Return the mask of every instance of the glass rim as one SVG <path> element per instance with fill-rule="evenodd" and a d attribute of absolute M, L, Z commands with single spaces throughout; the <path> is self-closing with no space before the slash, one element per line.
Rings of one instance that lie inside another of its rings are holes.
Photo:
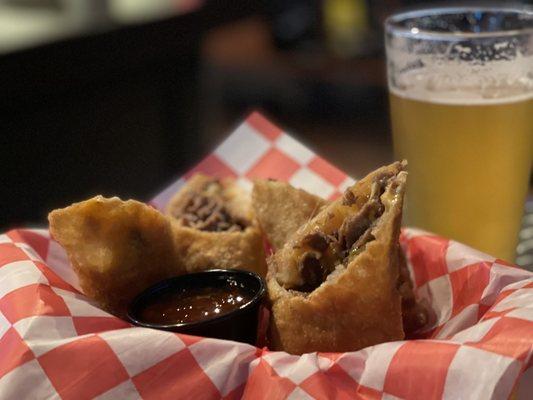
<path fill-rule="evenodd" d="M 422 39 L 445 40 L 459 40 L 481 38 L 514 36 L 524 34 L 533 33 L 533 27 L 507 30 L 501 30 L 489 32 L 441 32 L 425 29 L 417 29 L 414 33 L 412 29 L 392 25 L 410 18 L 419 18 L 433 15 L 444 14 L 459 14 L 469 12 L 504 12 L 525 15 L 533 19 L 533 7 L 525 6 L 523 8 L 515 7 L 503 7 L 491 6 L 489 7 L 446 7 L 426 8 L 403 12 L 389 16 L 384 22 L 385 31 L 396 36 L 406 37 L 414 39 L 418 38 Z"/>

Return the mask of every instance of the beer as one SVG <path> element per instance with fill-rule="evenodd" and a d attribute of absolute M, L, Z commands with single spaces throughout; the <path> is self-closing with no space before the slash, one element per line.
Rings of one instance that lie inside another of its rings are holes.
<path fill-rule="evenodd" d="M 533 49 L 533 13 L 519 9 L 457 7 L 420 10 L 390 16 L 385 23 L 387 67 L 395 156 L 409 161 L 406 209 L 406 223 L 465 243 L 499 258 L 514 262 L 518 235 L 530 175 L 533 143 Z"/>
<path fill-rule="evenodd" d="M 533 98 L 531 90 L 511 98 L 479 99 L 469 100 L 468 92 L 446 99 L 438 96 L 426 98 L 414 98 L 409 96 L 409 91 L 401 93 L 391 88 L 390 103 L 395 154 L 398 159 L 407 159 L 409 172 L 406 211 L 407 225 L 416 226 L 455 239 L 494 256 L 510 261 L 514 260 L 519 228 L 528 186 L 528 179 L 531 166 L 533 142 Z"/>

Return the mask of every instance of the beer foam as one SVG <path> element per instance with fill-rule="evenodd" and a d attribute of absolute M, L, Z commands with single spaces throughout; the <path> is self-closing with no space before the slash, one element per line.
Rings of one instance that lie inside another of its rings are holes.
<path fill-rule="evenodd" d="M 399 90 L 390 86 L 389 91 L 399 97 L 406 98 L 406 99 L 446 105 L 496 105 L 512 103 L 530 100 L 533 100 L 533 92 L 524 92 L 513 96 L 485 97 L 478 93 L 470 91 L 462 90 L 434 93 L 436 92 L 417 90 Z"/>
<path fill-rule="evenodd" d="M 421 60 L 412 68 L 407 68 L 403 71 L 395 74 L 393 83 L 389 73 L 389 88 L 391 92 L 400 97 L 434 103 L 456 105 L 477 105 L 498 104 L 518 102 L 533 99 L 533 74 L 530 69 L 533 64 L 533 57 L 521 57 L 510 62 L 502 60 L 479 65 L 458 62 L 442 63 L 428 62 L 431 60 Z"/>

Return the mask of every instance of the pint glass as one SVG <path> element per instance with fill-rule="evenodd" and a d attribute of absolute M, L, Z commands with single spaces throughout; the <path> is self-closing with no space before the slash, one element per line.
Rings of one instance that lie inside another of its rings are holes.
<path fill-rule="evenodd" d="M 407 159 L 409 172 L 406 208 L 406 223 L 461 241 L 501 259 L 514 261 L 519 228 L 531 169 L 533 142 L 533 14 L 532 10 L 449 8 L 441 8 L 400 14 L 390 17 L 385 24 L 388 78 L 394 149 L 397 159 Z"/>

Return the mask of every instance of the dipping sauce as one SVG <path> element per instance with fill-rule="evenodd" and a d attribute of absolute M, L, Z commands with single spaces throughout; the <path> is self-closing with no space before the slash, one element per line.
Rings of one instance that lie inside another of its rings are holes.
<path fill-rule="evenodd" d="M 215 287 L 194 287 L 184 288 L 162 294 L 153 299 L 141 308 L 138 315 L 145 322 L 157 324 L 177 324 L 182 323 L 197 322 L 214 318 L 228 313 L 239 308 L 249 302 L 253 298 L 253 294 L 246 290 L 242 284 L 232 280 L 228 280 L 226 285 Z"/>
<path fill-rule="evenodd" d="M 130 322 L 137 326 L 197 336 L 237 341 L 254 345 L 257 341 L 257 331 L 260 309 L 266 293 L 265 283 L 260 276 L 250 271 L 231 269 L 213 269 L 173 277 L 165 279 L 146 289 L 134 298 L 129 306 L 127 315 Z"/>

